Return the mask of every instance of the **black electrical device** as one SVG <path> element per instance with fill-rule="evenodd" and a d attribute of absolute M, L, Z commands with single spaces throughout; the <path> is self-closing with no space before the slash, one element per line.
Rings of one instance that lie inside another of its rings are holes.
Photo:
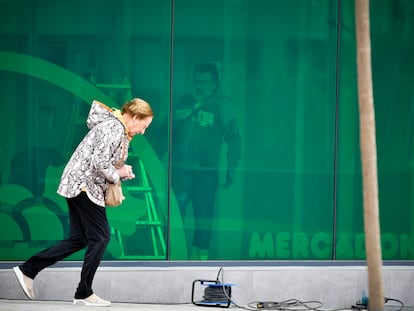
<path fill-rule="evenodd" d="M 194 280 L 192 286 L 192 297 L 191 297 L 193 305 L 208 307 L 219 307 L 228 308 L 231 304 L 231 291 L 234 284 L 222 283 L 217 280 Z M 199 285 L 204 287 L 204 292 L 203 296 L 201 300 L 196 300 L 195 295 L 196 289 Z"/>

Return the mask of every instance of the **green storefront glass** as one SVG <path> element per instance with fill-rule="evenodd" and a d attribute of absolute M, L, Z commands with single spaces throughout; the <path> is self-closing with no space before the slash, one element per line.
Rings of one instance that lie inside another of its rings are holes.
<path fill-rule="evenodd" d="M 0 0 L 0 93 L 2 98 L 0 160 L 0 260 L 22 260 L 64 238 L 69 231 L 66 201 L 55 193 L 61 173 L 72 152 L 87 130 L 85 122 L 93 98 L 118 108 L 130 97 L 142 97 L 153 105 L 155 119 L 144 136 L 133 139 L 128 161 L 137 173 L 137 179 L 123 183 L 127 199 L 121 207 L 107 209 L 112 235 L 104 260 L 361 260 L 365 259 L 357 91 L 355 26 L 353 1 L 305 0 L 286 1 L 272 0 L 120 0 L 57 1 L 43 0 Z M 414 33 L 413 4 L 400 0 L 371 1 L 372 60 L 377 133 L 380 217 L 383 258 L 387 260 L 413 260 L 414 254 L 412 184 L 413 170 L 414 60 Z M 204 101 L 196 94 L 211 87 L 219 92 L 213 101 Z M 217 81 L 208 73 L 193 74 L 199 63 L 217 71 Z M 67 259 L 81 260 L 84 253 L 78 252 Z"/>

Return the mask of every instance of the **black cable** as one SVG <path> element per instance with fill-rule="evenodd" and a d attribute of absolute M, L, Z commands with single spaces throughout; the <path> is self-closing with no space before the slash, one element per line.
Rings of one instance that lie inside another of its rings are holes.
<path fill-rule="evenodd" d="M 223 285 L 223 287 L 214 286 L 214 287 L 209 286 L 205 288 L 204 295 L 203 294 L 204 301 L 211 302 L 227 302 L 230 295 L 230 287 L 228 286 Z"/>
<path fill-rule="evenodd" d="M 386 297 L 385 300 L 386 304 L 389 301 L 393 301 L 398 303 L 400 304 L 400 308 L 395 311 L 401 311 L 404 307 L 404 303 L 401 301 L 397 299 L 391 298 Z"/>
<path fill-rule="evenodd" d="M 326 311 L 342 311 L 349 310 L 352 309 L 348 307 L 333 309 L 321 309 L 323 304 L 319 301 L 301 301 L 297 299 L 291 299 L 279 302 L 269 301 L 258 301 L 252 302 L 247 304 L 247 306 L 242 306 L 238 304 L 233 300 L 231 298 L 226 289 L 227 287 L 224 282 L 224 272 L 223 267 L 220 267 L 216 278 L 217 284 L 222 284 L 222 287 L 220 287 L 220 294 L 223 298 L 223 294 L 227 300 L 235 306 L 242 309 L 251 311 L 270 310 L 297 311 L 305 310 Z M 404 303 L 397 299 L 385 297 L 385 302 L 392 301 L 400 303 L 400 308 L 394 311 L 401 311 L 404 307 Z M 220 278 L 220 273 L 221 275 L 221 281 Z"/>
<path fill-rule="evenodd" d="M 280 302 L 266 301 L 257 302 L 253 302 L 248 305 L 252 308 L 256 307 L 256 310 L 318 310 L 322 307 L 322 303 L 318 301 L 301 301 L 297 299 L 291 299 Z M 316 304 L 316 306 L 311 306 L 311 304 Z"/>
<path fill-rule="evenodd" d="M 220 267 L 216 279 L 217 282 L 223 285 L 222 287 L 223 293 L 225 293 L 226 296 L 229 302 L 235 306 L 242 309 L 252 311 L 259 310 L 256 308 L 252 308 L 250 309 L 245 307 L 238 304 L 234 301 L 231 298 L 227 293 L 225 289 L 224 282 L 224 272 L 223 267 Z M 221 275 L 221 282 L 220 279 L 220 273 Z"/>

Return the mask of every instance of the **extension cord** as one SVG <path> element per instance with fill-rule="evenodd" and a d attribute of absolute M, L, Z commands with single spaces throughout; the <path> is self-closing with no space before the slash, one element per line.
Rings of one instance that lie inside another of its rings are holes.
<path fill-rule="evenodd" d="M 270 309 L 268 310 L 274 309 L 278 309 L 280 308 L 280 304 L 276 302 L 257 302 L 256 306 L 258 310 L 259 309 L 264 309 L 262 310 Z"/>
<path fill-rule="evenodd" d="M 356 305 L 352 306 L 352 309 L 357 310 L 361 310 L 368 309 L 369 299 L 366 295 L 362 296 L 360 300 L 356 301 Z M 387 303 L 389 300 L 389 298 L 385 297 L 384 298 L 384 303 Z"/>
<path fill-rule="evenodd" d="M 357 306 L 363 306 L 367 307 L 369 302 L 369 298 L 367 296 L 363 296 L 360 301 L 359 299 L 356 303 Z M 387 303 L 389 299 L 386 297 L 384 297 L 384 303 Z"/>

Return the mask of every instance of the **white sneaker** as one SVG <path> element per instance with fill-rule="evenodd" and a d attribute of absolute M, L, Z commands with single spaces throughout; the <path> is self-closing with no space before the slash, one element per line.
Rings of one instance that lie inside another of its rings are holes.
<path fill-rule="evenodd" d="M 78 305 L 96 307 L 107 307 L 111 305 L 111 302 L 103 299 L 96 295 L 97 294 L 92 294 L 92 295 L 86 298 L 82 299 L 75 299 L 73 300 L 73 304 Z"/>
<path fill-rule="evenodd" d="M 23 274 L 19 267 L 17 266 L 12 268 L 14 269 L 13 270 L 19 282 L 19 283 L 27 297 L 32 300 L 36 297 L 35 296 L 33 289 L 33 279 L 30 278 Z"/>

